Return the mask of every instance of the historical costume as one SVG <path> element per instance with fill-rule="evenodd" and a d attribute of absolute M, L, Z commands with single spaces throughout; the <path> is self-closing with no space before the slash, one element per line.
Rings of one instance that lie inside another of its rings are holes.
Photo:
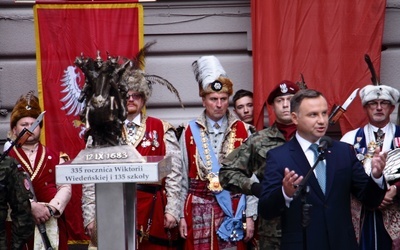
<path fill-rule="evenodd" d="M 400 128 L 390 121 L 390 116 L 399 98 L 399 94 L 398 90 L 389 86 L 381 85 L 369 85 L 360 90 L 360 96 L 362 104 L 367 111 L 369 122 L 363 127 L 352 130 L 345 134 L 341 140 L 353 145 L 358 158 L 363 163 L 366 173 L 370 175 L 371 167 L 370 156 L 376 147 L 380 147 L 382 152 L 389 152 L 388 162 L 391 157 L 398 159 L 400 143 Z M 360 244 L 360 249 L 366 250 L 375 249 L 400 249 L 400 219 L 399 204 L 397 200 L 391 205 L 385 208 L 373 210 L 367 207 L 363 207 L 359 201 L 353 198 L 352 201 L 352 210 L 353 222 L 358 240 Z M 400 183 L 397 177 L 392 178 L 392 173 L 388 172 L 391 166 L 386 166 L 384 174 L 389 183 L 388 186 L 395 189 L 400 188 Z M 377 110 L 378 107 L 372 108 L 383 114 L 379 117 L 385 117 L 385 119 L 378 118 L 378 121 L 382 120 L 378 126 L 375 120 L 373 112 L 370 116 L 368 109 L 372 106 L 376 105 L 380 101 L 380 109 L 387 109 L 387 111 Z M 388 102 L 384 108 L 382 102 Z M 399 169 L 398 165 L 395 172 Z M 393 151 L 395 149 L 399 150 Z"/>
<path fill-rule="evenodd" d="M 120 85 L 127 88 L 126 96 L 122 96 L 126 99 L 127 118 L 124 123 L 122 138 L 125 143 L 134 147 L 141 155 L 149 157 L 154 156 L 160 156 L 171 157 L 171 173 L 165 178 L 158 183 L 137 183 L 137 212 L 136 221 L 137 245 L 138 249 L 164 250 L 171 249 L 177 249 L 179 241 L 178 222 L 181 209 L 181 185 L 182 175 L 179 143 L 176 137 L 175 130 L 171 124 L 154 117 L 147 116 L 145 109 L 145 105 L 149 98 L 152 92 L 151 84 L 160 83 L 167 86 L 170 90 L 177 94 L 179 100 L 179 95 L 173 86 L 166 80 L 153 75 L 148 80 L 145 73 L 141 70 L 137 68 L 129 68 L 122 74 Z M 83 192 L 82 205 L 85 228 L 89 227 L 95 221 L 95 198 L 94 185 L 83 185 Z"/>
<path fill-rule="evenodd" d="M 228 99 L 232 92 L 232 83 L 215 56 L 205 56 L 194 62 L 193 67 L 199 85 L 200 95 L 206 108 L 204 112 L 196 119 L 191 121 L 186 125 L 181 137 L 181 145 L 184 166 L 183 191 L 182 196 L 185 200 L 181 220 L 182 234 L 186 237 L 184 249 L 244 249 L 245 245 L 243 241 L 245 230 L 242 223 L 246 221 L 246 217 L 257 216 L 256 203 L 247 202 L 256 198 L 238 194 L 231 194 L 227 191 L 222 189 L 218 180 L 218 173 L 221 161 L 234 149 L 241 145 L 249 133 L 249 126 L 238 119 L 228 111 Z M 213 102 L 223 103 L 214 106 Z"/>
<path fill-rule="evenodd" d="M 36 222 L 46 223 L 47 234 L 54 249 L 68 249 L 68 235 L 64 216 L 63 212 L 71 197 L 71 185 L 67 184 L 60 185 L 56 184 L 55 166 L 68 160 L 68 156 L 61 152 L 55 152 L 39 142 L 40 132 L 41 127 L 37 127 L 34 132 L 21 147 L 14 146 L 8 154 L 13 157 L 19 162 L 22 169 L 29 174 L 30 178 L 37 201 L 31 199 L 32 213 Z M 15 138 L 24 127 L 29 127 L 36 119 L 40 115 L 41 111 L 37 97 L 31 92 L 25 96 L 21 96 L 14 107 L 12 111 L 10 120 L 11 134 Z M 39 249 L 43 246 L 43 242 L 37 227 L 34 236 L 29 245 L 28 249 Z"/>

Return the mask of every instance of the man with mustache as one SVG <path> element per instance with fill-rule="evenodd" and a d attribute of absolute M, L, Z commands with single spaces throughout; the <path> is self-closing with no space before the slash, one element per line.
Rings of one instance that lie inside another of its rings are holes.
<path fill-rule="evenodd" d="M 366 171 L 370 170 L 369 151 L 377 148 L 384 153 L 400 147 L 400 128 L 390 121 L 390 116 L 394 110 L 395 106 L 399 99 L 399 91 L 391 86 L 383 85 L 368 85 L 360 91 L 360 96 L 364 110 L 368 118 L 368 123 L 363 127 L 350 131 L 343 136 L 341 140 L 355 146 L 353 147 L 358 157 L 364 164 Z M 398 220 L 392 218 L 400 218 L 400 213 L 398 210 L 398 188 L 400 188 L 400 180 L 391 180 L 388 185 L 388 189 L 382 203 L 378 209 L 372 209 L 362 206 L 356 199 L 352 198 L 352 211 L 354 226 L 356 231 L 356 235 L 360 245 L 360 249 L 368 250 L 377 249 L 396 249 L 400 248 L 400 243 L 399 224 Z M 386 176 L 387 180 L 391 177 Z"/>

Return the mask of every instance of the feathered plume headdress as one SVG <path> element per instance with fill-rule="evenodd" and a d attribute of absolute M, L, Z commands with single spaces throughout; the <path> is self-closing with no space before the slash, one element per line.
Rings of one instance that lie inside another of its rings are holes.
<path fill-rule="evenodd" d="M 41 111 L 38 98 L 34 95 L 34 91 L 32 90 L 25 95 L 20 96 L 20 97 L 17 101 L 11 113 L 10 122 L 10 128 L 13 129 L 21 118 L 28 117 L 36 118 L 40 115 Z M 39 125 L 42 126 L 42 123 Z"/>
<path fill-rule="evenodd" d="M 209 93 L 216 92 L 226 92 L 230 96 L 233 92 L 233 83 L 228 77 L 225 71 L 219 61 L 215 56 L 204 56 L 192 63 L 192 67 L 195 75 L 196 80 L 199 85 L 199 95 L 202 97 Z"/>
<path fill-rule="evenodd" d="M 399 101 L 400 94 L 398 90 L 392 87 L 385 85 L 381 85 L 371 60 L 368 54 L 365 55 L 365 60 L 371 73 L 371 77 L 372 85 L 368 85 L 361 89 L 360 93 L 359 94 L 362 101 L 362 105 L 364 105 L 368 102 L 372 100 L 380 99 L 381 100 L 387 100 L 391 102 L 393 106 L 394 105 Z"/>
<path fill-rule="evenodd" d="M 179 101 L 182 107 L 184 107 L 180 97 L 179 93 L 175 87 L 167 80 L 159 76 L 146 74 L 144 71 L 145 63 L 145 56 L 148 51 L 150 47 L 156 43 L 155 41 L 146 44 L 137 54 L 132 60 L 128 61 L 129 63 L 125 71 L 122 75 L 120 83 L 121 85 L 125 85 L 127 90 L 132 90 L 141 93 L 144 97 L 146 103 L 152 93 L 152 84 L 160 84 L 167 87 L 169 91 L 175 94 Z"/>

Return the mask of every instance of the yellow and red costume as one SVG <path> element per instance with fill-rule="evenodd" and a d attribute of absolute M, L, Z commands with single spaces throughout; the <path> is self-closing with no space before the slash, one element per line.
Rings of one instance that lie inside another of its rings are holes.
<path fill-rule="evenodd" d="M 200 158 L 198 151 L 199 146 L 195 144 L 190 126 L 186 126 L 182 136 L 185 136 L 181 140 L 181 146 L 183 157 L 184 170 L 185 174 L 182 182 L 183 188 L 183 197 L 185 197 L 185 201 L 181 217 L 185 218 L 187 226 L 187 237 L 185 241 L 184 249 L 239 249 L 247 249 L 243 241 L 225 241 L 219 238 L 216 233 L 223 220 L 225 215 L 214 194 L 209 190 L 208 186 L 210 182 L 207 177 L 211 170 Z M 234 149 L 241 145 L 244 140 L 248 137 L 249 131 L 249 126 L 239 120 L 228 112 L 227 115 L 227 128 L 224 133 L 220 150 L 217 157 L 219 163 Z M 203 113 L 196 121 L 202 131 L 207 135 L 211 126 L 208 125 L 204 111 Z M 233 213 L 235 213 L 241 194 L 231 195 Z M 257 214 L 256 206 L 248 206 L 245 213 L 251 215 Z M 203 142 L 211 138 L 202 138 Z"/>
<path fill-rule="evenodd" d="M 31 179 L 32 184 L 37 200 L 37 202 L 47 204 L 57 209 L 57 213 L 55 213 L 53 217 L 57 219 L 58 235 L 58 246 L 53 246 L 60 250 L 68 250 L 68 236 L 65 219 L 63 212 L 69 201 L 71 196 L 71 187 L 69 184 L 59 185 L 56 184 L 55 168 L 60 162 L 60 158 L 68 158 L 68 156 L 62 153 L 57 153 L 51 150 L 40 143 L 38 143 L 34 164 L 31 163 L 28 157 L 22 148 L 13 147 L 10 152 L 9 155 L 15 158 L 20 164 L 23 170 L 29 174 Z M 28 245 L 28 249 L 33 249 L 34 239 L 33 236 Z M 49 228 L 49 235 L 51 229 Z"/>

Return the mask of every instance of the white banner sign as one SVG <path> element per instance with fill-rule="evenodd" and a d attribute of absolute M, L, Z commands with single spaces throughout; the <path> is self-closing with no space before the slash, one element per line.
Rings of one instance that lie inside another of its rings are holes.
<path fill-rule="evenodd" d="M 62 164 L 56 166 L 56 180 L 57 184 L 73 184 L 96 183 L 117 183 L 140 182 L 158 182 L 159 180 L 158 162 L 153 162 L 149 163 L 130 163 L 88 164 Z"/>

